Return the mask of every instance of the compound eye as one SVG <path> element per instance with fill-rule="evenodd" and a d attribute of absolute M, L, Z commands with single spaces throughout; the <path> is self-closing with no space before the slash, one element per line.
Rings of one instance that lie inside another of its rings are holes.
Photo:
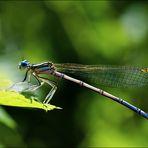
<path fill-rule="evenodd" d="M 18 66 L 19 69 L 24 69 L 28 67 L 29 66 L 29 62 L 26 60 L 22 61 L 21 61 Z"/>
<path fill-rule="evenodd" d="M 26 61 L 22 61 L 21 64 L 22 67 L 26 67 L 28 64 L 28 62 Z"/>

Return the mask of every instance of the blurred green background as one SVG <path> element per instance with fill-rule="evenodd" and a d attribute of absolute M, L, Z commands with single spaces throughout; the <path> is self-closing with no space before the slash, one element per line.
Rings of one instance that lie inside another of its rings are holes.
<path fill-rule="evenodd" d="M 26 59 L 33 63 L 39 63 L 43 61 L 51 61 L 55 63 L 70 63 L 93 64 L 118 65 L 124 65 L 147 66 L 148 44 L 148 5 L 147 1 L 65 1 L 18 1 L 0 1 L 0 55 L 1 79 L 6 78 L 14 82 L 22 81 L 25 72 L 20 72 L 17 68 L 18 61 Z M 148 146 L 148 125 L 147 120 L 141 117 L 124 107 L 106 98 L 86 89 L 80 87 L 70 82 L 61 80 L 58 85 L 58 89 L 54 97 L 51 101 L 52 104 L 62 107 L 64 110 L 57 110 L 46 112 L 39 110 L 8 107 L 0 107 L 0 147 L 66 147 L 120 147 L 144 147 Z M 148 112 L 148 99 L 147 88 L 140 88 L 128 89 L 104 87 L 98 86 L 115 95 L 124 99 Z M 44 94 L 49 91 L 46 87 Z M 41 96 L 44 98 L 45 94 Z"/>

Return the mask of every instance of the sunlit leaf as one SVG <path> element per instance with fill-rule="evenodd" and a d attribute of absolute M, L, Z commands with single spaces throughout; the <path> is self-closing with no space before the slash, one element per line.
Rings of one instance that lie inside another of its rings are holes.
<path fill-rule="evenodd" d="M 0 91 L 0 105 L 10 106 L 19 107 L 34 108 L 42 109 L 46 111 L 52 110 L 55 109 L 60 109 L 62 108 L 49 104 L 44 104 L 34 99 L 31 99 L 27 98 L 24 96 L 16 92 L 6 91 Z"/>

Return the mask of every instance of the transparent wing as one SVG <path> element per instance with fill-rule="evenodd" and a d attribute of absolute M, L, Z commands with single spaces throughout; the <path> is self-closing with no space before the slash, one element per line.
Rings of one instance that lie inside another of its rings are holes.
<path fill-rule="evenodd" d="M 14 84 L 5 90 L 10 91 L 21 92 L 25 92 L 37 90 L 35 89 L 38 88 L 38 85 L 34 85 L 30 83 L 26 82 L 16 82 L 18 83 L 14 83 Z"/>
<path fill-rule="evenodd" d="M 106 86 L 117 87 L 141 87 L 147 85 L 148 85 L 148 73 L 141 70 L 143 69 L 142 67 L 124 66 L 117 66 L 91 65 L 70 64 L 69 64 L 68 63 L 64 64 L 55 64 L 55 67 L 57 67 L 57 71 L 61 72 L 74 76 L 75 78 L 79 77 L 86 81 L 89 81 L 95 84 L 101 84 Z"/>

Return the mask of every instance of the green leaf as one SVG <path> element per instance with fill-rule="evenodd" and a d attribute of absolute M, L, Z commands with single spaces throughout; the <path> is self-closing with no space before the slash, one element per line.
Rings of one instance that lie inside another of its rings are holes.
<path fill-rule="evenodd" d="M 0 109 L 0 123 L 1 123 L 8 127 L 12 129 L 16 129 L 17 125 L 17 124 L 13 118 L 5 111 L 5 108 L 4 110 L 1 106 Z"/>
<path fill-rule="evenodd" d="M 35 100 L 36 99 L 31 99 L 27 98 L 24 96 L 16 92 L 6 91 L 0 91 L 0 105 L 12 106 L 17 107 L 35 108 L 42 109 L 46 111 L 52 110 L 55 109 L 60 109 L 62 108 L 49 104 L 44 104 L 40 102 Z"/>

